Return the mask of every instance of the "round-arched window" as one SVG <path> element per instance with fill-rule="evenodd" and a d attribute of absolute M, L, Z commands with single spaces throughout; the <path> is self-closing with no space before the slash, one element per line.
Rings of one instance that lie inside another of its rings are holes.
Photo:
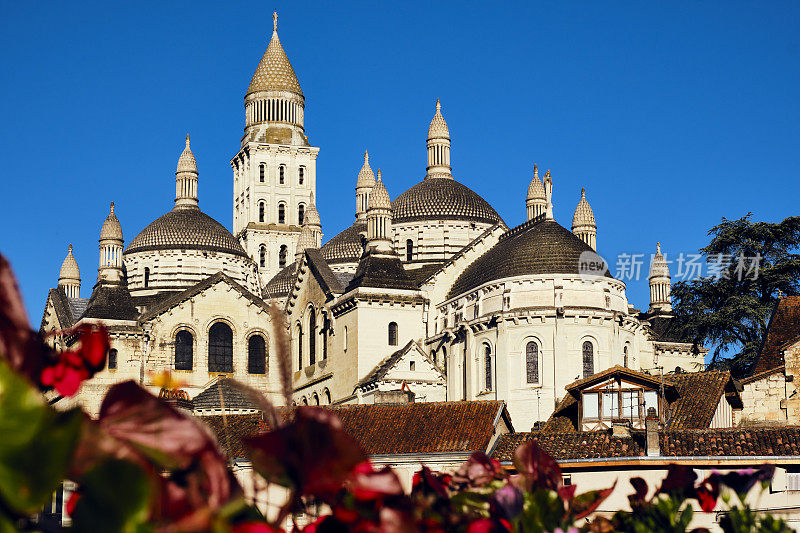
<path fill-rule="evenodd" d="M 233 373 L 233 333 L 230 327 L 226 324 L 222 322 L 217 322 L 210 327 L 209 332 L 209 343 L 208 364 L 209 372 L 218 372 Z"/>
<path fill-rule="evenodd" d="M 484 345 L 483 350 L 484 348 L 485 376 L 485 390 L 492 390 L 492 370 L 491 351 L 491 347 L 488 345 Z"/>
<path fill-rule="evenodd" d="M 187 330 L 180 330 L 175 337 L 175 370 L 192 370 L 193 366 L 193 351 L 194 341 L 192 333 Z"/>
<path fill-rule="evenodd" d="M 526 346 L 526 379 L 527 383 L 532 384 L 539 383 L 539 349 L 537 343 L 533 341 L 529 341 Z"/>
<path fill-rule="evenodd" d="M 594 374 L 594 348 L 592 342 L 587 340 L 583 342 L 582 347 L 583 378 L 585 378 L 590 376 Z"/>
<path fill-rule="evenodd" d="M 266 374 L 266 343 L 264 337 L 259 334 L 253 334 L 248 341 L 248 373 L 253 374 Z"/>

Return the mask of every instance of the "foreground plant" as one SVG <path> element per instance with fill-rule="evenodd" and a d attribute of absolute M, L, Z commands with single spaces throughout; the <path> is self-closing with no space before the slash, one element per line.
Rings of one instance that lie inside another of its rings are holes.
<path fill-rule="evenodd" d="M 704 510 L 715 509 L 723 485 L 734 489 L 741 500 L 754 484 L 771 478 L 771 469 L 712 475 L 695 488 L 692 469 L 673 467 L 656 495 L 646 501 L 647 487 L 642 479 L 631 480 L 636 492 L 630 498 L 633 513 L 623 512 L 586 522 L 615 488 L 577 494 L 575 485 L 565 486 L 559 465 L 532 440 L 515 450 L 513 475 L 485 454 L 475 453 L 453 474 L 435 472 L 425 467 L 415 474 L 410 492 L 406 493 L 391 467 L 376 468 L 329 410 L 305 407 L 280 414 L 260 396 L 259 401 L 271 430 L 246 440 L 250 461 L 257 475 L 267 482 L 284 487 L 286 496 L 276 517 L 271 522 L 247 499 L 210 430 L 195 418 L 181 412 L 130 380 L 110 387 L 94 420 L 77 408 L 59 412 L 42 395 L 53 389 L 65 397 L 76 393 L 81 382 L 103 368 L 109 345 L 107 331 L 101 326 L 83 325 L 64 334 L 76 339 L 76 349 L 57 354 L 29 327 L 17 286 L 7 262 L 0 258 L 0 531 L 61 531 L 60 524 L 40 524 L 32 520 L 64 479 L 75 481 L 78 488 L 66 505 L 76 531 L 273 533 L 290 523 L 292 531 L 314 533 L 339 532 L 572 532 L 578 529 L 596 531 L 684 531 L 693 513 L 685 501 L 695 498 Z M 722 525 L 726 531 L 789 531 L 783 522 L 753 513 L 745 504 L 731 509 Z M 286 400 L 291 398 L 288 343 L 279 312 L 274 313 Z M 301 512 L 315 520 L 302 528 L 293 519 Z M 169 375 L 159 375 L 158 382 L 165 386 L 175 385 Z M 258 393 L 240 385 L 247 394 Z"/>

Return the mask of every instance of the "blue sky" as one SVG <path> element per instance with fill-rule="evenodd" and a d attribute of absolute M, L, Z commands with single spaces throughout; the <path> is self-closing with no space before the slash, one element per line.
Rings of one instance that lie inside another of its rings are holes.
<path fill-rule="evenodd" d="M 512 227 L 525 219 L 524 201 L 533 163 L 552 171 L 556 220 L 568 228 L 583 185 L 598 222 L 598 249 L 613 265 L 619 253 L 651 253 L 659 239 L 668 254 L 693 253 L 707 242 L 706 231 L 723 217 L 737 218 L 752 210 L 756 219 L 776 221 L 797 213 L 800 161 L 800 2 L 486 2 L 320 3 L 280 2 L 3 2 L 0 18 L 0 199 L 0 250 L 15 266 L 34 326 L 39 323 L 48 288 L 55 286 L 68 243 L 73 243 L 83 278 L 82 296 L 88 297 L 96 278 L 98 232 L 113 199 L 127 240 L 173 206 L 175 164 L 188 131 L 200 171 L 200 207 L 230 228 L 232 217 L 232 176 L 228 160 L 237 152 L 244 125 L 243 96 L 271 33 L 273 8 L 279 11 L 279 33 L 306 95 L 306 128 L 312 144 L 321 148 L 318 161 L 318 206 L 327 240 L 353 221 L 355 179 L 367 147 L 393 198 L 425 176 L 425 135 L 438 96 L 452 135 L 452 161 L 455 176 L 489 201 Z M 628 299 L 638 307 L 647 307 L 648 292 L 645 271 L 640 281 L 628 281 Z"/>

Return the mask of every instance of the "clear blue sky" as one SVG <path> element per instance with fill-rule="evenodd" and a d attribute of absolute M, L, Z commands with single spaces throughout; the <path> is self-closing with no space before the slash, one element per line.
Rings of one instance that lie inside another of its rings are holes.
<path fill-rule="evenodd" d="M 487 199 L 512 226 L 524 221 L 524 202 L 533 162 L 553 171 L 556 220 L 568 228 L 583 185 L 597 218 L 599 251 L 613 262 L 618 253 L 650 253 L 659 239 L 668 253 L 694 252 L 707 241 L 706 231 L 723 217 L 737 218 L 751 210 L 758 219 L 776 221 L 798 213 L 800 153 L 800 2 L 601 2 L 389 3 L 211 2 L 2 2 L 0 18 L 0 199 L 0 249 L 16 267 L 34 326 L 38 326 L 48 288 L 55 286 L 68 243 L 73 242 L 83 278 L 82 296 L 88 297 L 96 279 L 98 232 L 113 199 L 128 243 L 145 225 L 173 207 L 175 165 L 188 131 L 200 170 L 199 195 L 202 209 L 230 228 L 232 217 L 230 158 L 237 152 L 244 125 L 243 98 L 251 76 L 267 44 L 273 7 L 278 9 L 280 38 L 295 68 L 307 99 L 306 126 L 312 144 L 321 147 L 318 162 L 318 206 L 327 240 L 353 222 L 354 183 L 367 147 L 393 198 L 425 176 L 425 135 L 438 96 L 451 129 L 454 176 Z M 639 308 L 648 306 L 647 281 L 628 282 L 628 299 Z"/>

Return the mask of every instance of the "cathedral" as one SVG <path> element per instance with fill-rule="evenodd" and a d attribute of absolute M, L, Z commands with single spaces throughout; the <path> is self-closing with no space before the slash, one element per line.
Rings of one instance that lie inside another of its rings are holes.
<path fill-rule="evenodd" d="M 569 383 L 617 366 L 661 376 L 678 368 L 691 371 L 703 368 L 705 350 L 674 334 L 668 265 L 658 246 L 650 266 L 650 304 L 647 311 L 636 310 L 627 300 L 625 283 L 604 269 L 587 271 L 586 265 L 602 259 L 596 254 L 598 225 L 583 189 L 571 223 L 560 224 L 553 216 L 555 180 L 549 171 L 518 178 L 530 186 L 518 205 L 527 221 L 511 228 L 486 200 L 455 177 L 451 159 L 451 137 L 441 102 L 437 100 L 425 141 L 428 162 L 422 180 L 392 200 L 380 170 L 374 171 L 366 151 L 359 171 L 354 170 L 355 221 L 323 244 L 323 226 L 315 203 L 342 200 L 316 197 L 318 147 L 312 146 L 304 126 L 305 98 L 297 76 L 277 35 L 277 15 L 273 15 L 273 34 L 244 95 L 244 136 L 231 160 L 233 225 L 231 230 L 201 211 L 197 200 L 202 182 L 188 134 L 175 171 L 175 194 L 173 207 L 126 243 L 123 230 L 125 203 L 112 203 L 99 233 L 99 269 L 89 298 L 82 297 L 80 272 L 70 244 L 55 288 L 49 291 L 40 329 L 55 333 L 85 322 L 106 324 L 112 337 L 107 367 L 86 383 L 73 399 L 95 414 L 108 385 L 132 378 L 158 392 L 153 375 L 171 369 L 189 399 L 206 399 L 218 390 L 220 401 L 195 401 L 195 408 L 236 412 L 256 407 L 223 399 L 224 380 L 231 378 L 250 385 L 280 404 L 275 327 L 290 328 L 295 405 L 363 404 L 404 401 L 427 402 L 470 400 L 505 401 L 515 428 L 528 429 L 550 418 Z M 269 311 L 273 303 L 285 311 L 285 323 L 273 324 Z M 645 402 L 622 407 L 644 420 Z M 57 347 L 69 346 L 75 338 L 54 336 Z"/>

